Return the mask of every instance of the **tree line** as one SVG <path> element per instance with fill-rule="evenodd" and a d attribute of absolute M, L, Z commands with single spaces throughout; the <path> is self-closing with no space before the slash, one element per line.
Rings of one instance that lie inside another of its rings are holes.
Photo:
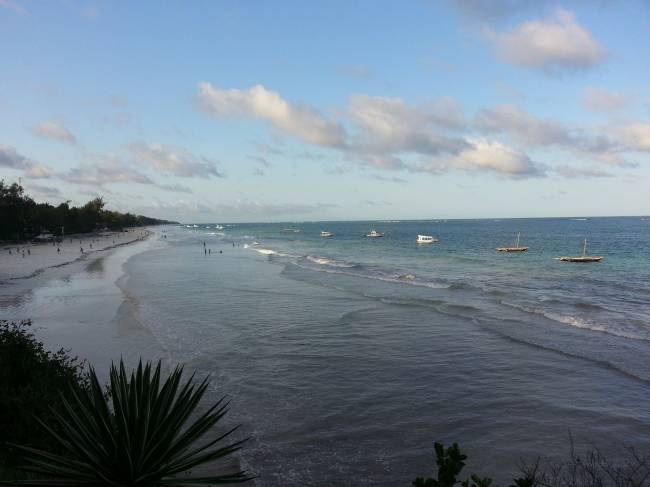
<path fill-rule="evenodd" d="M 80 207 L 70 206 L 70 200 L 55 206 L 49 203 L 38 203 L 25 193 L 24 189 L 19 183 L 7 184 L 0 179 L 0 240 L 23 240 L 30 239 L 44 232 L 59 236 L 64 234 L 83 233 L 104 229 L 116 230 L 138 226 L 163 224 L 172 222 L 129 213 L 122 213 L 105 209 L 105 201 L 100 197 L 95 198 Z"/>

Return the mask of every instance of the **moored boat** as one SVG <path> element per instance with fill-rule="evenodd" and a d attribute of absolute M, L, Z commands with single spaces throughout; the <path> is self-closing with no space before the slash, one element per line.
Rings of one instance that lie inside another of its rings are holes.
<path fill-rule="evenodd" d="M 603 260 L 604 256 L 590 256 L 586 255 L 587 240 L 585 237 L 583 248 L 583 256 L 563 256 L 558 258 L 558 260 L 566 262 L 583 263 L 599 262 Z"/>
<path fill-rule="evenodd" d="M 433 236 L 427 235 L 417 235 L 416 242 L 416 243 L 421 244 L 428 244 L 438 242 L 438 239 Z"/>
<path fill-rule="evenodd" d="M 497 251 L 502 252 L 524 252 L 528 250 L 528 247 L 524 247 L 519 245 L 520 241 L 520 232 L 518 232 L 517 237 L 515 243 L 515 245 L 511 247 L 500 247 L 496 249 Z"/>

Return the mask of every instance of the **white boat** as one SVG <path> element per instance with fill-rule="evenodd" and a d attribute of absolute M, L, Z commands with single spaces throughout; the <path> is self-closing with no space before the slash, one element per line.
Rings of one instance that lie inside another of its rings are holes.
<path fill-rule="evenodd" d="M 517 238 L 513 247 L 500 247 L 496 249 L 497 251 L 502 252 L 526 252 L 528 249 L 528 247 L 523 247 L 519 245 L 520 239 L 520 232 L 517 234 Z"/>
<path fill-rule="evenodd" d="M 384 234 L 373 229 L 370 233 L 366 235 L 366 237 L 375 238 L 383 237 L 384 235 Z"/>
<path fill-rule="evenodd" d="M 323 237 L 331 237 L 334 235 L 331 232 L 327 231 L 321 231 L 320 236 Z"/>
<path fill-rule="evenodd" d="M 438 239 L 432 236 L 426 235 L 417 235 L 416 243 L 421 244 L 426 244 L 438 242 Z"/>
<path fill-rule="evenodd" d="M 222 230 L 224 229 L 224 227 L 220 225 L 216 225 L 215 228 L 215 229 Z"/>

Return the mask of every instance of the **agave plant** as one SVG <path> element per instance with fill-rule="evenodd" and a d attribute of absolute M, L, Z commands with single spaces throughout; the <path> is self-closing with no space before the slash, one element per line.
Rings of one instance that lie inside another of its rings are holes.
<path fill-rule="evenodd" d="M 223 398 L 188 425 L 189 420 L 208 386 L 207 378 L 196 387 L 193 376 L 181 387 L 182 367 L 177 367 L 166 380 L 161 381 L 161 362 L 153 370 L 150 362 L 144 365 L 140 362 L 136 370 L 128 376 L 122 360 L 118 368 L 113 364 L 110 373 L 110 395 L 104 394 L 92 367 L 89 373 L 89 388 L 80 392 L 73 390 L 63 401 L 63 411 L 54 413 L 58 428 L 53 428 L 41 422 L 46 431 L 53 436 L 59 446 L 57 453 L 19 446 L 29 464 L 23 469 L 41 479 L 17 481 L 13 484 L 37 486 L 136 486 L 141 487 L 164 486 L 192 486 L 243 482 L 254 478 L 245 471 L 201 477 L 191 477 L 186 473 L 195 467 L 227 456 L 238 450 L 246 439 L 223 446 L 216 446 L 237 429 L 233 428 L 220 436 L 197 446 L 196 442 L 224 417 L 229 405 Z"/>

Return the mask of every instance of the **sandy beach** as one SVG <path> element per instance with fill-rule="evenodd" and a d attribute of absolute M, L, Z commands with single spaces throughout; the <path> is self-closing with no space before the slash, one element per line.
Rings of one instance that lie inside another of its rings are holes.
<path fill-rule="evenodd" d="M 86 259 L 111 249 L 145 239 L 152 233 L 148 230 L 137 228 L 122 232 L 102 232 L 67 236 L 62 242 L 43 242 L 39 243 L 25 242 L 14 244 L 5 244 L 0 247 L 0 284 L 9 280 L 33 277 L 47 269 L 62 266 L 80 260 Z"/>

